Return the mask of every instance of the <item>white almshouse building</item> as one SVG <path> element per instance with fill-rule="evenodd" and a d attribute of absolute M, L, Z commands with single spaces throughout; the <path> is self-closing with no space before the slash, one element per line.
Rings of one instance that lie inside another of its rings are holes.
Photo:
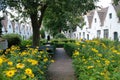
<path fill-rule="evenodd" d="M 84 19 L 85 23 L 86 23 L 82 29 L 78 27 L 77 27 L 75 32 L 73 32 L 72 37 L 76 39 L 80 39 L 80 38 L 84 39 L 88 39 L 90 40 L 94 38 L 107 38 L 113 40 L 117 40 L 117 38 L 120 42 L 120 20 L 117 15 L 118 12 L 120 12 L 120 5 L 116 6 L 115 6 L 111 4 L 109 7 L 98 9 L 90 11 L 87 15 L 84 15 Z M 66 35 L 68 36 L 67 33 Z"/>
<path fill-rule="evenodd" d="M 22 38 L 25 39 L 29 39 L 30 36 L 32 36 L 32 28 L 30 23 L 19 23 L 14 21 L 14 22 L 9 20 L 7 17 L 7 15 L 4 20 L 1 21 L 2 26 L 3 24 L 2 31 L 3 36 L 4 34 L 8 34 L 13 33 L 21 35 Z"/>

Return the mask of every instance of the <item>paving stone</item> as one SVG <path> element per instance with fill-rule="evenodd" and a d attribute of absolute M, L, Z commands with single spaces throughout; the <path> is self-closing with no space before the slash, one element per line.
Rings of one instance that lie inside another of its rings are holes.
<path fill-rule="evenodd" d="M 74 74 L 74 70 L 72 66 L 72 60 L 69 56 L 65 54 L 65 50 L 62 48 L 57 48 L 56 51 L 54 59 L 55 59 L 55 62 L 50 65 L 48 69 L 48 76 L 49 76 L 48 80 L 76 80 Z"/>

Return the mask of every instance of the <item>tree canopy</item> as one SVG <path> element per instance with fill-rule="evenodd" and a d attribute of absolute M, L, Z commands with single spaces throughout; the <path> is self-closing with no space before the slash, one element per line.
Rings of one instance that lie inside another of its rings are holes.
<path fill-rule="evenodd" d="M 47 27 L 55 26 L 59 28 L 64 27 L 61 29 L 65 28 L 67 20 L 69 22 L 76 23 L 74 22 L 75 20 L 73 19 L 76 19 L 84 13 L 85 13 L 90 10 L 94 8 L 95 8 L 94 2 L 98 0 L 5 0 L 10 9 L 17 10 L 19 15 L 22 17 L 29 17 L 31 20 L 33 31 L 33 46 L 37 46 L 39 45 L 40 35 L 39 37 L 39 32 L 44 16 L 45 18 L 45 22 L 51 24 L 46 26 L 49 26 Z M 53 28 L 54 30 L 54 27 Z"/>
<path fill-rule="evenodd" d="M 120 4 L 120 0 L 113 0 L 114 4 L 116 5 Z"/>

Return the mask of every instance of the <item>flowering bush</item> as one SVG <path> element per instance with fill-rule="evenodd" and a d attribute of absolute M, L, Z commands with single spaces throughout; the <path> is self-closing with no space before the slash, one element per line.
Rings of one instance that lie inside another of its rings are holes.
<path fill-rule="evenodd" d="M 79 42 L 72 42 L 74 43 L 69 42 L 67 43 L 65 43 L 64 48 L 67 53 L 70 57 L 72 57 L 74 50 L 78 48 L 79 46 Z"/>
<path fill-rule="evenodd" d="M 37 79 L 42 80 L 46 80 L 45 75 L 45 73 L 50 62 L 50 58 L 48 57 L 48 53 L 43 51 L 38 51 L 38 49 L 37 48 L 33 49 L 34 48 L 28 48 L 28 49 L 21 52 L 20 48 L 15 46 L 12 46 L 12 47 L 6 50 L 4 54 L 0 56 L 0 80 L 39 80 Z M 3 52 L 1 51 L 0 51 L 1 54 Z"/>
<path fill-rule="evenodd" d="M 83 43 L 80 43 L 79 48 L 74 51 L 73 58 L 73 63 L 75 70 L 75 72 L 78 78 L 78 80 L 119 80 L 120 76 L 119 77 L 120 73 L 120 47 L 119 49 L 120 45 L 119 43 L 117 46 L 114 46 L 115 43 L 113 41 L 109 41 L 110 43 L 110 44 L 103 40 L 92 40 L 90 41 L 88 40 Z"/>

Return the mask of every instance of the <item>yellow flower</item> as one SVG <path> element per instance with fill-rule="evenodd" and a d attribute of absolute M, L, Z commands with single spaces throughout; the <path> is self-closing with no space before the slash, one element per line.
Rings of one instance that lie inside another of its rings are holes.
<path fill-rule="evenodd" d="M 96 53 L 98 53 L 98 50 L 94 48 L 91 49 L 91 50 Z"/>
<path fill-rule="evenodd" d="M 30 59 L 26 60 L 31 63 L 33 65 L 38 65 L 38 61 L 36 60 Z"/>
<path fill-rule="evenodd" d="M 100 63 L 100 60 L 96 60 L 97 63 Z"/>
<path fill-rule="evenodd" d="M 109 65 L 110 63 L 110 61 L 109 60 L 105 60 L 105 65 Z"/>
<path fill-rule="evenodd" d="M 48 58 L 46 58 L 42 61 L 47 62 L 48 60 Z"/>
<path fill-rule="evenodd" d="M 74 54 L 72 55 L 77 56 L 79 55 L 79 51 L 75 50 Z"/>
<path fill-rule="evenodd" d="M 88 66 L 87 69 L 91 69 L 95 67 L 93 66 Z"/>
<path fill-rule="evenodd" d="M 82 45 L 82 47 L 85 47 L 85 45 Z"/>
<path fill-rule="evenodd" d="M 38 61 L 37 60 L 33 60 L 31 61 L 32 65 L 38 65 Z"/>
<path fill-rule="evenodd" d="M 21 54 L 21 56 L 27 55 L 30 54 L 26 51 L 23 51 Z"/>
<path fill-rule="evenodd" d="M 22 69 L 26 66 L 24 64 L 20 63 L 19 63 L 15 66 L 18 68 Z"/>
<path fill-rule="evenodd" d="M 40 51 L 40 54 L 43 54 L 44 52 L 44 50 Z"/>
<path fill-rule="evenodd" d="M 106 74 L 103 72 L 101 72 L 100 75 L 102 75 L 102 76 Z"/>
<path fill-rule="evenodd" d="M 115 53 L 119 52 L 116 50 L 111 51 L 114 53 Z"/>
<path fill-rule="evenodd" d="M 107 48 L 105 44 L 103 43 L 101 43 L 101 44 L 103 48 Z"/>
<path fill-rule="evenodd" d="M 1 57 L 0 60 L 0 65 L 3 63 L 3 59 Z"/>
<path fill-rule="evenodd" d="M 100 57 L 102 57 L 102 54 L 96 54 Z"/>
<path fill-rule="evenodd" d="M 31 78 L 34 78 L 34 74 L 33 73 L 29 75 Z"/>
<path fill-rule="evenodd" d="M 25 74 L 30 75 L 32 74 L 32 70 L 30 68 L 26 68 L 28 69 L 25 69 Z"/>
<path fill-rule="evenodd" d="M 53 63 L 56 61 L 52 60 L 50 61 Z"/>
<path fill-rule="evenodd" d="M 10 66 L 14 65 L 13 64 L 13 62 L 9 61 L 7 64 Z"/>
<path fill-rule="evenodd" d="M 15 73 L 15 70 L 8 70 L 10 71 L 6 71 L 6 76 L 9 77 L 13 77 Z"/>
<path fill-rule="evenodd" d="M 79 46 L 80 44 L 80 42 L 76 42 L 76 45 Z"/>

